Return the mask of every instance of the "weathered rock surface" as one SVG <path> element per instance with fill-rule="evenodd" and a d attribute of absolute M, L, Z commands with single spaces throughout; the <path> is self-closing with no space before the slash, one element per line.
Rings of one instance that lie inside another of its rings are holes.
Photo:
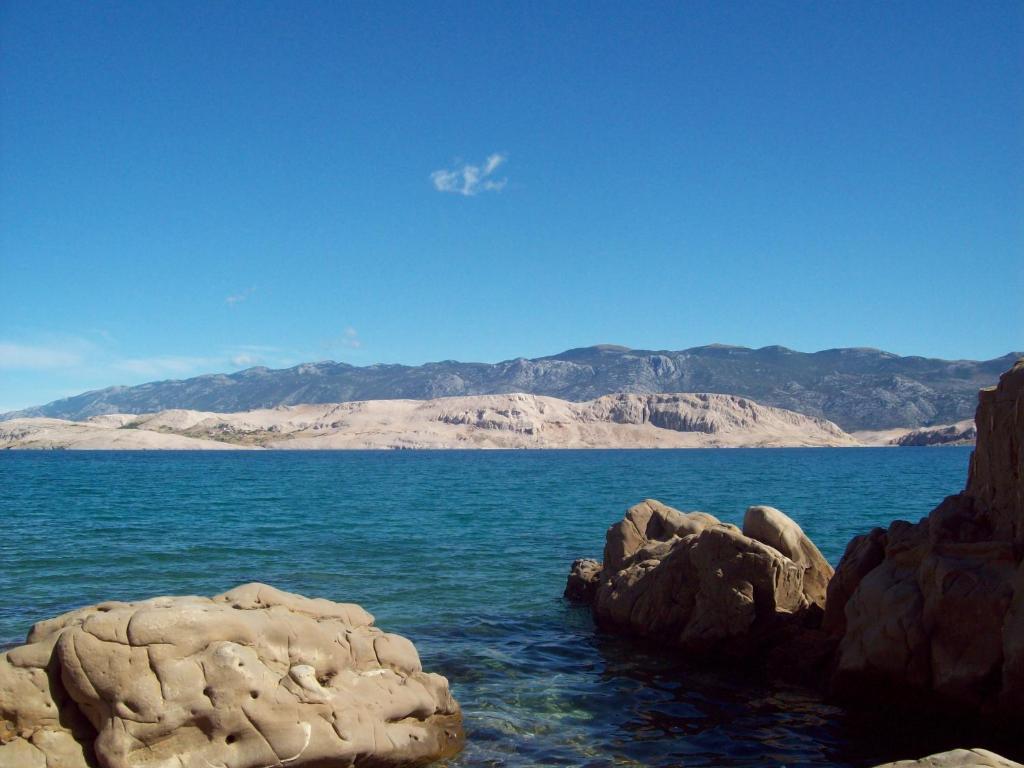
<path fill-rule="evenodd" d="M 974 749 L 958 749 L 936 754 L 917 760 L 905 760 L 879 765 L 874 768 L 1024 768 L 1021 764 L 1007 759 L 987 750 L 976 748 Z"/>
<path fill-rule="evenodd" d="M 210 599 L 197 597 L 161 597 L 133 603 L 111 602 L 85 608 L 34 625 L 26 644 L 0 655 L 0 767 L 81 768 L 156 768 L 301 766 L 414 765 L 455 753 L 463 741 L 460 712 L 443 677 L 423 671 L 416 650 L 409 640 L 372 627 L 373 618 L 359 606 L 303 597 L 251 583 Z"/>
<path fill-rule="evenodd" d="M 959 712 L 1014 716 L 1024 702 L 1024 420 L 1024 363 L 1023 359 L 1000 378 L 999 386 L 981 392 L 976 418 L 978 438 L 965 491 L 946 499 L 920 523 L 895 522 L 885 531 L 878 529 L 851 541 L 829 588 L 824 627 L 840 638 L 833 688 L 839 694 L 860 698 L 895 698 L 949 707 Z"/>
<path fill-rule="evenodd" d="M 796 524 L 779 511 L 769 507 L 750 507 L 742 531 L 703 512 L 683 513 L 652 499 L 630 508 L 623 520 L 610 528 L 606 536 L 603 565 L 587 560 L 575 562 L 567 584 L 566 596 L 588 602 L 599 625 L 695 651 L 739 651 L 764 642 L 766 633 L 823 607 L 831 567 Z"/>
<path fill-rule="evenodd" d="M 803 569 L 803 591 L 809 602 L 823 608 L 828 584 L 833 574 L 833 568 L 796 523 L 780 511 L 770 506 L 750 506 L 744 515 L 743 535 L 764 543 L 779 551 Z"/>

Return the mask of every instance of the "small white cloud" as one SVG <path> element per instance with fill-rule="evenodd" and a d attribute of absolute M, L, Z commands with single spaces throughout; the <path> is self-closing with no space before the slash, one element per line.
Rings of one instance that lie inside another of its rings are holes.
<path fill-rule="evenodd" d="M 452 169 L 442 169 L 434 171 L 430 177 L 435 189 L 441 192 L 449 192 L 467 196 L 474 196 L 482 192 L 497 192 L 503 190 L 507 183 L 507 178 L 497 179 L 490 178 L 493 174 L 508 158 L 504 155 L 497 152 L 489 156 L 482 166 L 468 164 Z"/>
<path fill-rule="evenodd" d="M 228 306 L 234 306 L 247 300 L 254 292 L 256 288 L 249 288 L 237 293 L 226 297 L 225 302 Z"/>
<path fill-rule="evenodd" d="M 259 358 L 248 354 L 243 353 L 235 355 L 231 359 L 232 365 L 236 367 L 250 367 L 259 362 Z"/>
<path fill-rule="evenodd" d="M 326 350 L 335 350 L 342 349 L 357 350 L 362 348 L 363 344 L 356 329 L 351 326 L 346 326 L 339 336 L 327 339 L 321 343 L 322 348 Z"/>
<path fill-rule="evenodd" d="M 358 332 L 353 327 L 349 326 L 345 328 L 342 338 L 338 341 L 341 346 L 356 349 L 361 347 L 362 343 L 358 336 Z"/>

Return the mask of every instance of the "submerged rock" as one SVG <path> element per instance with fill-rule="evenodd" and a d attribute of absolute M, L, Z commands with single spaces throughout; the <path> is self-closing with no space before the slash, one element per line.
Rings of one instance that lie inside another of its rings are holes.
<path fill-rule="evenodd" d="M 825 627 L 840 640 L 832 686 L 835 692 L 846 697 L 876 700 L 880 697 L 941 706 L 965 713 L 1014 715 L 1024 703 L 1024 403 L 1024 359 L 1001 377 L 998 387 L 981 391 L 976 418 L 978 438 L 965 491 L 948 498 L 918 524 L 896 521 L 886 530 L 877 529 L 851 541 L 828 591 Z"/>
<path fill-rule="evenodd" d="M 358 606 L 289 594 L 261 584 L 247 584 L 213 598 L 163 597 L 131 603 L 111 602 L 80 609 L 34 625 L 25 644 L 0 655 L 0 763 L 2 767 L 78 768 L 95 765 L 111 768 L 218 766 L 229 768 L 344 765 L 392 766 L 418 764 L 457 753 L 463 740 L 460 711 L 443 676 L 423 672 L 416 649 L 408 639 L 373 628 L 373 617 Z"/>
<path fill-rule="evenodd" d="M 598 625 L 694 651 L 743 652 L 753 647 L 768 645 L 768 636 L 812 613 L 820 616 L 831 567 L 795 522 L 773 507 L 750 507 L 742 530 L 703 512 L 684 513 L 651 499 L 629 509 L 624 519 L 607 531 L 603 564 L 585 560 L 575 561 L 566 586 L 566 596 L 589 603 Z"/>

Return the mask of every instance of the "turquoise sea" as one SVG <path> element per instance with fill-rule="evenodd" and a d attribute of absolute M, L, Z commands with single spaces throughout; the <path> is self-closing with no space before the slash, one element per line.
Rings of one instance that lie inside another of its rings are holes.
<path fill-rule="evenodd" d="M 770 688 L 730 670 L 712 669 L 594 632 L 588 612 L 561 599 L 565 576 L 575 556 L 600 556 L 605 530 L 635 502 L 651 496 L 684 510 L 700 509 L 737 523 L 750 503 L 773 504 L 794 517 L 834 564 L 851 536 L 899 518 L 916 520 L 964 483 L 970 450 L 966 448 L 643 451 L 142 453 L 126 452 L 0 453 L 0 644 L 20 643 L 32 622 L 78 606 L 108 599 L 134 599 L 160 594 L 214 594 L 256 579 L 307 595 L 360 603 L 375 615 L 379 626 L 413 638 L 428 669 L 448 675 L 465 712 L 469 744 L 452 766 L 860 766 L 948 747 L 943 736 L 852 717 L 803 690 Z"/>

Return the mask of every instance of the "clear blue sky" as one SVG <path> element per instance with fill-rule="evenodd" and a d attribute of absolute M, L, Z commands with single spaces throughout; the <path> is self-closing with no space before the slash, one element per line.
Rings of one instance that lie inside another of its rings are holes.
<path fill-rule="evenodd" d="M 673 350 L 712 342 L 811 349 L 872 345 L 903 354 L 988 359 L 1024 345 L 1024 3 L 1012 2 L 407 3 L 276 2 L 60 3 L 6 1 L 0 5 L 0 318 L 0 412 L 101 386 L 319 359 L 366 363 L 537 356 L 597 342 Z"/>

